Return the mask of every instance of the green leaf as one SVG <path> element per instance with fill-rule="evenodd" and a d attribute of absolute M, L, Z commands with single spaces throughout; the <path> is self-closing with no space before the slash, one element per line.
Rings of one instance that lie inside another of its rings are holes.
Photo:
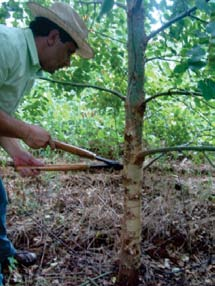
<path fill-rule="evenodd" d="M 102 4 L 100 12 L 98 17 L 97 20 L 100 21 L 100 20 L 103 16 L 104 15 L 110 12 L 113 7 L 114 3 L 114 0 L 104 0 Z"/>
<path fill-rule="evenodd" d="M 191 59 L 192 60 L 188 60 L 188 64 L 190 69 L 194 71 L 198 70 L 206 66 L 206 62 L 202 61 L 198 60 L 200 61 L 194 61 Z"/>
<path fill-rule="evenodd" d="M 183 73 L 187 70 L 189 66 L 187 62 L 183 62 L 185 63 L 182 63 L 176 66 L 174 70 L 174 73 L 182 74 Z"/>
<path fill-rule="evenodd" d="M 206 100 L 215 99 L 215 81 L 213 81 L 210 79 L 205 79 L 207 80 L 202 80 L 198 82 L 198 88 L 201 90 L 202 94 L 202 95 Z"/>
<path fill-rule="evenodd" d="M 215 34 L 215 21 L 213 21 L 209 23 L 206 27 L 206 31 L 212 35 L 213 37 Z"/>
<path fill-rule="evenodd" d="M 193 62 L 197 62 L 201 60 L 205 54 L 206 53 L 204 49 L 199 45 L 196 45 L 196 46 L 187 52 L 187 55 L 191 57 L 190 61 L 191 60 Z"/>
<path fill-rule="evenodd" d="M 210 8 L 208 4 L 205 0 L 196 0 L 195 3 L 196 1 L 196 5 L 198 9 L 202 10 L 207 13 L 210 13 Z"/>

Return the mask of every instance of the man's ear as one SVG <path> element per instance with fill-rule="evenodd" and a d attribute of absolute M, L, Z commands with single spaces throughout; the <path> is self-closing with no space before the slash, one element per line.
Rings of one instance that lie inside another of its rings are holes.
<path fill-rule="evenodd" d="M 51 31 L 50 32 L 47 37 L 47 40 L 48 46 L 53 46 L 59 38 L 59 31 L 55 29 Z"/>

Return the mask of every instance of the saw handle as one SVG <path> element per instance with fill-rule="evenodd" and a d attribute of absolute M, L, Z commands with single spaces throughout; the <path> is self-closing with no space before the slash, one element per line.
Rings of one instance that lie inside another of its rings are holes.
<path fill-rule="evenodd" d="M 96 159 L 96 154 L 92 152 L 75 146 L 62 142 L 55 140 L 54 141 L 55 147 L 60 150 L 62 150 L 73 154 L 78 155 L 81 157 L 83 157 L 91 159 Z"/>
<path fill-rule="evenodd" d="M 114 168 L 119 170 L 123 168 L 123 165 L 116 161 L 105 158 L 98 156 L 94 153 L 90 151 L 74 146 L 66 143 L 55 140 L 54 141 L 55 147 L 60 150 L 62 150 L 73 154 L 78 155 L 81 157 L 84 157 L 90 159 L 101 161 Z"/>
<path fill-rule="evenodd" d="M 81 171 L 88 170 L 90 167 L 91 166 L 85 163 L 76 163 L 78 164 L 64 165 L 53 165 L 35 166 L 16 166 L 15 169 L 17 171 L 21 171 L 23 169 L 32 169 L 40 171 Z"/>

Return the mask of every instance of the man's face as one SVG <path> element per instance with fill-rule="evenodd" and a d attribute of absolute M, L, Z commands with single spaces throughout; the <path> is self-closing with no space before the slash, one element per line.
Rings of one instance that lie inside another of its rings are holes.
<path fill-rule="evenodd" d="M 59 33 L 55 33 L 57 34 L 50 35 L 50 39 L 48 36 L 47 43 L 47 48 L 44 52 L 42 57 L 40 59 L 40 63 L 43 70 L 48 72 L 50 73 L 54 73 L 55 71 L 64 67 L 69 67 L 70 65 L 70 61 L 71 55 L 75 53 L 76 49 L 75 45 L 72 41 L 63 43 L 60 38 Z"/>

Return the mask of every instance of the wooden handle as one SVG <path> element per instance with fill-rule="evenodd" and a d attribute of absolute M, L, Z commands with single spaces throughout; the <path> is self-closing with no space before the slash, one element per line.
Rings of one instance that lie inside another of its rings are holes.
<path fill-rule="evenodd" d="M 76 163 L 78 164 L 64 165 L 53 165 L 35 166 L 18 166 L 14 169 L 17 171 L 19 171 L 26 168 L 27 169 L 33 169 L 43 171 L 79 171 L 86 170 L 90 168 L 90 165 L 89 165 L 85 163 Z"/>
<path fill-rule="evenodd" d="M 65 143 L 55 140 L 54 141 L 56 148 L 73 154 L 78 155 L 82 157 L 88 158 L 90 159 L 94 159 L 96 158 L 96 154 L 87 150 Z"/>

